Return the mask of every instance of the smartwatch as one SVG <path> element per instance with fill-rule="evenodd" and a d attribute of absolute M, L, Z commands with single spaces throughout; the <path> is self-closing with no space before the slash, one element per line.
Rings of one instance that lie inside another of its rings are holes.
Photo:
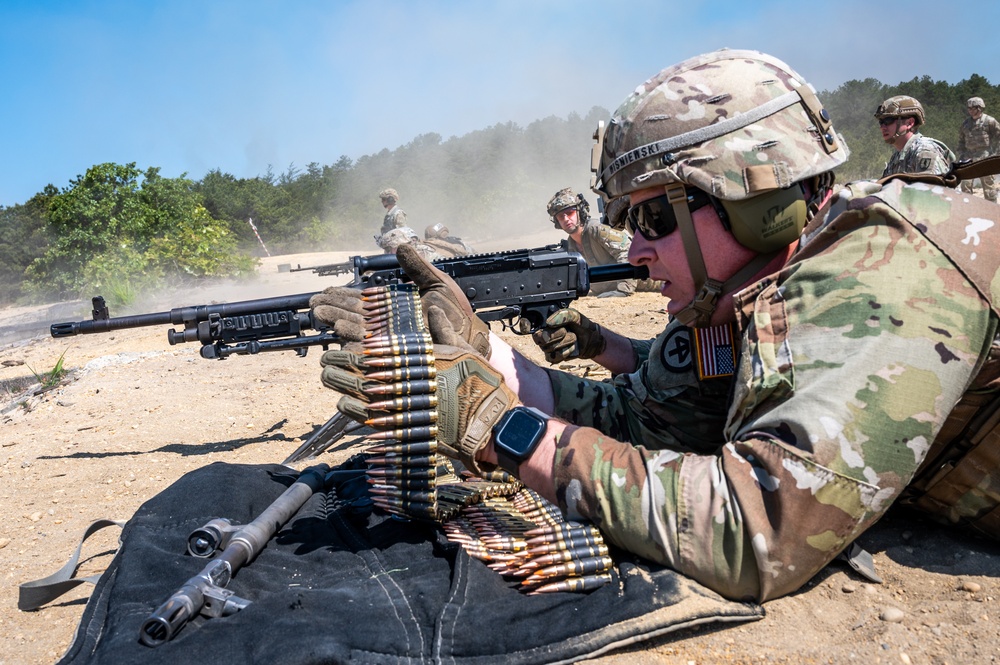
<path fill-rule="evenodd" d="M 493 429 L 493 438 L 495 451 L 497 455 L 499 466 L 508 472 L 516 475 L 520 463 L 530 457 L 546 432 L 549 416 L 532 407 L 518 406 L 506 412 Z"/>

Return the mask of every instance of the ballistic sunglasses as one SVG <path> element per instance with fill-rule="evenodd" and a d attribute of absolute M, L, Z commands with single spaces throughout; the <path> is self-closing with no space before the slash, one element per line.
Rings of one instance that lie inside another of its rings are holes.
<path fill-rule="evenodd" d="M 627 214 L 628 225 L 633 237 L 638 231 L 647 241 L 653 241 L 673 233 L 677 228 L 677 220 L 672 206 L 667 195 L 663 194 L 630 207 Z M 695 188 L 684 188 L 689 211 L 693 212 L 712 203 L 709 195 L 702 190 Z"/>

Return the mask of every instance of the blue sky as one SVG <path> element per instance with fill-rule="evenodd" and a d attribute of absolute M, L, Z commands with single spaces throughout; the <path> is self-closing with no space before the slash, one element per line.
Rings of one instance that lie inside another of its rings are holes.
<path fill-rule="evenodd" d="M 243 178 L 315 162 L 332 165 L 342 154 L 353 159 L 407 143 L 418 135 L 432 132 L 448 138 L 510 120 L 523 126 L 538 118 L 588 112 L 595 104 L 611 110 L 641 81 L 674 62 L 721 47 L 759 49 L 783 59 L 820 90 L 835 88 L 845 81 L 872 77 L 890 85 L 924 75 L 954 83 L 977 73 L 998 84 L 1000 4 L 991 1 L 950 9 L 937 1 L 882 2 L 842 0 L 813 3 L 775 1 L 593 2 L 589 0 L 419 1 L 108 0 L 0 0 L 0 206 L 22 203 L 50 183 L 61 189 L 95 163 L 136 162 L 139 167 L 160 166 L 163 176 L 199 179 L 214 167 Z"/>

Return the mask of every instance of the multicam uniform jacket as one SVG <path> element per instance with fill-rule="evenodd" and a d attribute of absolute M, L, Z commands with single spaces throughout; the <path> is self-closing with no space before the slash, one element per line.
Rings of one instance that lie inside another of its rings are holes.
<path fill-rule="evenodd" d="M 1000 123 L 992 117 L 984 113 L 976 120 L 970 117 L 966 118 L 960 127 L 959 133 L 958 154 L 961 159 L 978 159 L 987 157 L 997 153 L 1000 148 Z M 997 198 L 995 176 L 989 175 L 981 178 L 985 198 L 995 202 Z M 973 181 L 966 180 L 961 183 L 962 192 L 973 193 Z"/>
<path fill-rule="evenodd" d="M 956 160 L 954 153 L 943 143 L 930 137 L 926 137 L 919 133 L 914 133 L 906 143 L 902 150 L 894 151 L 883 172 L 882 177 L 899 173 L 929 173 L 937 175 L 943 175 L 951 169 L 951 163 Z"/>
<path fill-rule="evenodd" d="M 976 121 L 971 117 L 965 118 L 959 130 L 958 154 L 961 159 L 976 159 L 996 154 L 1000 145 L 1000 123 L 993 117 L 983 113 Z"/>
<path fill-rule="evenodd" d="M 584 225 L 581 243 L 577 243 L 572 237 L 567 238 L 567 250 L 582 254 L 588 264 L 592 266 L 616 263 L 627 263 L 631 238 L 627 232 L 615 229 L 597 221 L 589 221 Z M 590 295 L 596 295 L 613 290 L 617 290 L 627 294 L 633 293 L 636 288 L 635 280 L 626 280 L 616 283 L 605 283 L 593 284 L 590 291 Z"/>
<path fill-rule="evenodd" d="M 672 321 L 653 342 L 632 342 L 642 362 L 636 372 L 596 383 L 550 369 L 558 416 L 573 423 L 558 440 L 553 472 L 559 506 L 570 516 L 594 520 L 607 539 L 629 551 L 678 570 L 730 598 L 767 600 L 798 589 L 883 514 L 908 484 L 957 401 L 970 389 L 997 392 L 997 381 L 986 385 L 982 375 L 996 376 L 996 360 L 984 365 L 997 332 L 998 318 L 984 297 L 1000 269 L 1000 208 L 981 199 L 959 197 L 947 188 L 889 182 L 884 188 L 870 181 L 847 186 L 826 216 L 810 223 L 794 256 L 782 270 L 737 294 L 737 318 L 732 379 L 698 379 L 693 331 Z M 1000 499 L 1000 474 L 992 473 L 977 485 L 978 498 Z M 983 273 L 967 280 L 940 247 Z M 957 510 L 979 511 L 975 500 Z M 929 241 L 937 234 L 949 238 L 945 243 Z"/>
<path fill-rule="evenodd" d="M 380 231 L 383 235 L 393 229 L 398 228 L 406 227 L 406 213 L 397 205 L 389 209 L 384 217 L 383 224 Z"/>

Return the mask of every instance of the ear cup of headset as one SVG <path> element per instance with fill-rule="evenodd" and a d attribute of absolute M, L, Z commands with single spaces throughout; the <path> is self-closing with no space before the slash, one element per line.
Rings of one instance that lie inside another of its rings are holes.
<path fill-rule="evenodd" d="M 808 208 L 799 186 L 793 186 L 786 189 L 773 190 L 742 201 L 720 201 L 729 218 L 732 233 L 740 244 L 760 253 L 769 253 L 787 246 L 799 237 L 807 221 Z"/>

